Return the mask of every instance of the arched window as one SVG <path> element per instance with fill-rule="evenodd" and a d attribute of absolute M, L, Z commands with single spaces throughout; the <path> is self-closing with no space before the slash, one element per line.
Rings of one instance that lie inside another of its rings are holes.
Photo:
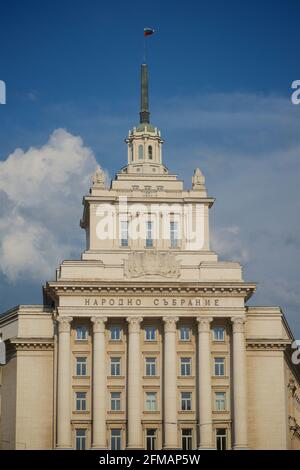
<path fill-rule="evenodd" d="M 130 160 L 133 161 L 133 146 L 131 143 L 129 147 L 130 151 Z"/>
<path fill-rule="evenodd" d="M 148 148 L 148 156 L 149 160 L 152 160 L 153 156 L 153 150 L 151 145 L 149 145 Z"/>
<path fill-rule="evenodd" d="M 143 159 L 143 145 L 139 145 L 138 150 L 138 159 Z"/>

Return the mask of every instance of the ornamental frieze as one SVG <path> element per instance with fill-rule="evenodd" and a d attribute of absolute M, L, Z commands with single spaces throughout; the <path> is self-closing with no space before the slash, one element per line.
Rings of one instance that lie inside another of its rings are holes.
<path fill-rule="evenodd" d="M 143 251 L 144 252 L 134 252 L 129 254 L 128 259 L 124 261 L 124 275 L 128 278 L 135 278 L 144 276 L 155 275 L 167 278 L 178 278 L 180 275 L 180 265 L 173 254 L 169 252 Z"/>

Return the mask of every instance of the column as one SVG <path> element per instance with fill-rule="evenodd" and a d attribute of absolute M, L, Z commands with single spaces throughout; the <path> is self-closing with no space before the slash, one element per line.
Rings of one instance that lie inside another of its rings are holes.
<path fill-rule="evenodd" d="M 247 449 L 248 445 L 247 434 L 247 393 L 246 370 L 246 360 L 245 337 L 244 331 L 245 317 L 231 317 L 233 333 L 233 392 L 234 414 L 234 449 Z"/>
<path fill-rule="evenodd" d="M 213 442 L 212 419 L 212 399 L 211 376 L 212 373 L 211 366 L 210 334 L 211 336 L 210 324 L 214 318 L 208 317 L 197 317 L 198 327 L 198 352 L 199 396 L 199 418 L 198 416 L 199 426 L 200 444 L 199 449 L 211 449 L 214 447 Z"/>
<path fill-rule="evenodd" d="M 142 417 L 142 403 L 141 396 L 142 392 L 141 387 L 141 358 L 140 335 L 140 324 L 144 318 L 140 317 L 127 317 L 128 327 L 128 370 L 127 375 L 128 379 L 127 392 L 127 402 L 128 406 L 127 413 L 127 449 L 138 449 L 143 448 L 143 440 L 142 425 L 141 421 Z"/>
<path fill-rule="evenodd" d="M 58 327 L 58 366 L 57 389 L 57 448 L 62 449 L 67 449 L 72 448 L 71 435 L 71 400 L 70 402 L 71 394 L 71 343 L 70 332 L 71 330 L 70 325 L 73 317 L 64 316 L 66 317 L 57 317 Z"/>
<path fill-rule="evenodd" d="M 105 323 L 108 319 L 105 317 L 90 317 L 93 324 L 93 405 L 92 444 L 92 449 L 103 449 L 107 448 L 106 425 L 106 404 L 107 400 L 106 379 L 107 375 L 105 345 Z"/>
<path fill-rule="evenodd" d="M 177 417 L 177 404 L 178 400 L 177 393 L 177 380 L 178 366 L 176 346 L 176 322 L 178 321 L 178 317 L 163 317 L 164 325 L 164 442 L 163 449 L 173 449 L 178 448 Z"/>

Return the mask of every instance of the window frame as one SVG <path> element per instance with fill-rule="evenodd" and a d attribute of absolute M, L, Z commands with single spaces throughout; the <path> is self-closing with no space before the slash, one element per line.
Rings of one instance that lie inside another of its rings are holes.
<path fill-rule="evenodd" d="M 122 392 L 120 391 L 110 390 L 110 411 L 114 412 L 118 412 L 122 410 L 122 401 L 121 403 L 122 397 Z M 113 397 L 113 394 L 118 394 L 119 396 L 119 398 Z M 113 403 L 118 404 L 114 409 L 113 404 Z"/>
<path fill-rule="evenodd" d="M 215 406 L 214 408 L 216 412 L 224 412 L 228 409 L 227 408 L 226 391 L 216 391 L 214 392 L 215 396 Z M 223 395 L 223 399 L 217 397 L 217 395 L 221 395 L 221 394 Z M 223 407 L 219 405 L 223 403 Z"/>
<path fill-rule="evenodd" d="M 75 367 L 76 377 L 86 377 L 88 376 L 87 372 L 88 368 L 87 366 L 88 360 L 87 356 L 76 356 L 75 359 Z M 84 359 L 86 361 L 79 362 L 80 359 Z M 83 368 L 85 373 L 82 373 Z"/>
<path fill-rule="evenodd" d="M 182 450 L 192 450 L 193 446 L 193 428 L 182 428 L 181 431 L 181 446 Z M 184 435 L 184 431 L 190 431 L 190 434 Z M 184 442 L 186 443 L 184 446 Z"/>
<path fill-rule="evenodd" d="M 109 340 L 113 342 L 117 342 L 122 340 L 122 327 L 118 325 L 110 325 L 108 329 L 109 329 Z M 114 330 L 118 330 L 119 332 L 119 337 L 117 338 L 113 338 L 112 335 L 112 331 Z"/>
<path fill-rule="evenodd" d="M 228 446 L 227 432 L 227 428 L 216 428 L 215 431 L 215 441 L 216 449 L 219 450 L 227 450 Z M 219 431 L 224 431 L 224 433 L 222 434 L 218 434 Z M 220 443 L 220 445 L 217 444 Z"/>
<path fill-rule="evenodd" d="M 122 428 L 111 428 L 110 431 L 110 450 L 122 450 Z M 119 435 L 117 436 L 113 436 L 113 432 L 117 432 L 115 431 L 119 431 Z M 113 442 L 117 442 L 117 446 L 113 445 L 112 446 Z"/>
<path fill-rule="evenodd" d="M 121 364 L 122 360 L 121 356 L 110 356 L 110 377 L 120 377 L 121 375 Z M 119 367 L 119 374 L 113 374 L 113 364 L 115 368 L 116 367 Z M 117 360 L 118 358 L 118 362 Z"/>
<path fill-rule="evenodd" d="M 152 450 L 156 450 L 157 438 L 157 428 L 146 428 L 146 446 L 146 450 L 150 451 Z M 153 431 L 153 434 L 148 434 L 149 431 Z M 149 447 L 148 445 L 148 438 L 150 442 L 151 443 Z"/>
<path fill-rule="evenodd" d="M 179 222 L 177 221 L 172 220 L 171 219 L 169 228 L 170 236 L 170 247 L 173 248 L 178 248 L 179 246 L 179 236 L 178 238 L 179 230 Z M 177 228 L 174 228 L 175 227 Z"/>
<path fill-rule="evenodd" d="M 181 325 L 179 328 L 179 337 L 180 341 L 187 342 L 191 341 L 191 330 L 190 326 L 186 325 Z M 183 330 L 187 330 L 188 332 L 188 338 L 183 338 L 181 334 Z"/>
<path fill-rule="evenodd" d="M 226 362 L 226 358 L 223 356 L 215 356 L 214 359 L 214 376 L 217 377 L 224 377 L 226 374 L 226 368 L 225 364 Z M 222 367 L 223 369 L 223 373 L 217 373 L 218 368 L 220 370 Z M 217 362 L 217 360 L 222 360 L 222 362 Z"/>
<path fill-rule="evenodd" d="M 85 325 L 79 325 L 75 327 L 75 340 L 78 341 L 88 341 L 88 333 L 89 331 L 87 326 Z M 85 333 L 83 338 L 78 337 L 78 330 L 84 330 Z"/>
<path fill-rule="evenodd" d="M 145 341 L 150 342 L 156 341 L 156 334 L 157 328 L 153 326 L 145 326 L 145 338 L 144 336 L 145 340 Z M 147 338 L 147 332 L 150 330 L 154 331 L 154 338 Z"/>
<path fill-rule="evenodd" d="M 157 375 L 157 357 L 153 356 L 145 356 L 145 376 L 148 377 L 156 377 Z M 148 366 L 151 373 L 148 374 Z M 152 373 L 153 367 L 154 369 L 154 373 Z"/>
<path fill-rule="evenodd" d="M 85 428 L 76 428 L 75 431 L 75 450 L 86 450 L 87 438 L 87 429 Z M 83 436 L 78 436 L 78 434 L 79 432 L 83 432 Z M 84 442 L 83 448 L 82 446 L 82 442 Z M 80 443 L 80 444 L 78 447 L 78 443 Z"/>
<path fill-rule="evenodd" d="M 86 391 L 78 390 L 76 391 L 75 392 L 75 411 L 78 412 L 87 412 L 88 410 L 87 397 L 87 393 Z M 80 397 L 77 395 L 81 394 L 85 396 Z"/>
<path fill-rule="evenodd" d="M 181 391 L 180 394 L 180 410 L 183 411 L 192 411 L 192 392 L 190 391 Z M 189 397 L 183 397 L 184 394 L 189 394 Z M 188 405 L 189 403 L 189 407 Z"/>
<path fill-rule="evenodd" d="M 180 358 L 180 377 L 191 377 L 192 375 L 192 357 L 189 357 L 183 356 L 181 357 Z M 187 369 L 189 369 L 189 373 L 186 373 Z M 188 362 L 183 362 L 184 360 L 188 360 Z M 185 373 L 182 372 L 185 371 Z"/>
<path fill-rule="evenodd" d="M 213 336 L 213 341 L 218 342 L 225 342 L 225 327 L 221 326 L 215 326 L 212 328 Z M 222 339 L 219 339 L 216 334 L 216 331 L 220 330 L 218 331 L 222 330 L 223 336 L 222 334 Z"/>
<path fill-rule="evenodd" d="M 145 391 L 145 411 L 148 412 L 154 412 L 158 411 L 158 406 L 157 395 L 158 397 L 157 391 L 151 391 L 147 390 L 149 391 Z M 149 401 L 148 399 L 150 394 L 151 395 L 155 398 L 151 400 Z M 148 407 L 148 405 L 150 402 L 150 407 Z M 154 406 L 152 405 L 154 404 Z M 152 407 L 153 406 L 153 409 Z"/>

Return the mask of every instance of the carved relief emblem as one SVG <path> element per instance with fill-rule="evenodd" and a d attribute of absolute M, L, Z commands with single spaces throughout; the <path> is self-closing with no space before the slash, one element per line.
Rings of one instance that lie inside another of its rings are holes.
<path fill-rule="evenodd" d="M 128 259 L 124 261 L 124 273 L 125 277 L 136 277 L 156 275 L 169 278 L 176 278 L 180 276 L 180 265 L 175 256 L 171 253 L 165 252 L 146 251 L 144 252 L 136 252 L 130 253 Z"/>

